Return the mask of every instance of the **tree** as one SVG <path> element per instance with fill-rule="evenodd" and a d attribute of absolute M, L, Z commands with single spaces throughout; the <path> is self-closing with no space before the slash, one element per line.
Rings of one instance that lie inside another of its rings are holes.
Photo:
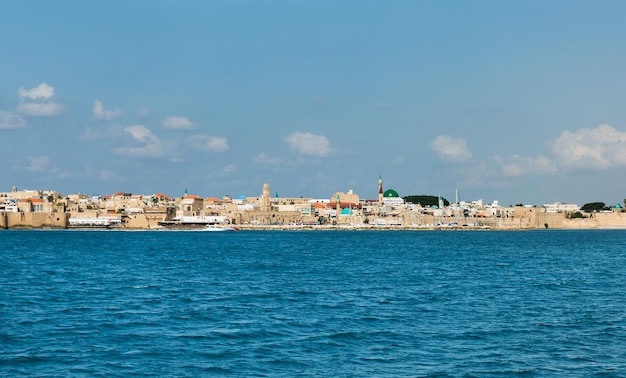
<path fill-rule="evenodd" d="M 578 219 L 585 218 L 585 217 L 580 211 L 576 211 L 576 212 L 569 214 L 568 213 L 568 218 L 573 219 Z"/>
<path fill-rule="evenodd" d="M 403 197 L 405 202 L 416 204 L 420 204 L 425 207 L 435 206 L 439 206 L 439 197 L 430 195 L 411 195 Z M 446 198 L 442 198 L 444 206 L 449 206 L 449 202 Z"/>
<path fill-rule="evenodd" d="M 582 206 L 581 210 L 586 212 L 589 213 L 595 211 L 599 211 L 603 210 L 607 207 L 606 206 L 604 202 L 591 202 L 593 203 L 588 203 Z"/>

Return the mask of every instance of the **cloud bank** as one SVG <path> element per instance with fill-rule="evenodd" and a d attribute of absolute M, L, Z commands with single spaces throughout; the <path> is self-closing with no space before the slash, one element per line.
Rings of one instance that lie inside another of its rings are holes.
<path fill-rule="evenodd" d="M 566 167 L 575 168 L 607 169 L 612 168 L 626 166 L 626 133 L 618 131 L 613 127 L 607 124 L 603 124 L 593 129 L 585 128 L 572 132 L 566 130 L 557 138 L 551 142 L 551 149 L 560 164 Z"/>
<path fill-rule="evenodd" d="M 568 169 L 572 170 L 583 169 L 603 170 L 617 168 L 626 166 L 626 132 L 622 132 L 607 124 L 602 124 L 595 128 L 585 128 L 574 131 L 564 130 L 560 136 L 549 142 L 551 156 L 538 155 L 534 156 L 526 156 L 512 155 L 506 158 L 495 158 L 501 169 L 501 173 L 505 176 L 550 175 L 556 174 L 562 169 Z"/>

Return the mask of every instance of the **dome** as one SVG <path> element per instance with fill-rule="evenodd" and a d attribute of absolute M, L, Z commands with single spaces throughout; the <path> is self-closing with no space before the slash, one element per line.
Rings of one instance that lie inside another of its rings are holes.
<path fill-rule="evenodd" d="M 399 196 L 399 195 L 396 191 L 392 189 L 389 189 L 385 191 L 383 195 L 384 198 L 398 198 Z"/>

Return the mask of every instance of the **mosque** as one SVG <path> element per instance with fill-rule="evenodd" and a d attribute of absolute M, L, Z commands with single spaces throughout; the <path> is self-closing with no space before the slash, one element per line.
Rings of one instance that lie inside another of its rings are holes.
<path fill-rule="evenodd" d="M 382 176 L 379 174 L 378 187 L 378 200 L 379 204 L 386 206 L 393 207 L 397 207 L 403 205 L 404 201 L 394 189 L 389 189 L 383 192 L 382 180 Z"/>

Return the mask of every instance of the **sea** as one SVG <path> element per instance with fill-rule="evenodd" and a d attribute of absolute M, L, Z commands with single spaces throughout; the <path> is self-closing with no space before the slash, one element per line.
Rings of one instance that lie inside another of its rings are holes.
<path fill-rule="evenodd" d="M 0 230 L 0 377 L 181 377 L 226 376 L 285 377 L 303 376 L 364 377 L 458 377 L 509 376 L 626 377 L 626 230 L 547 230 L 523 231 L 246 231 L 228 232 L 150 231 Z"/>

